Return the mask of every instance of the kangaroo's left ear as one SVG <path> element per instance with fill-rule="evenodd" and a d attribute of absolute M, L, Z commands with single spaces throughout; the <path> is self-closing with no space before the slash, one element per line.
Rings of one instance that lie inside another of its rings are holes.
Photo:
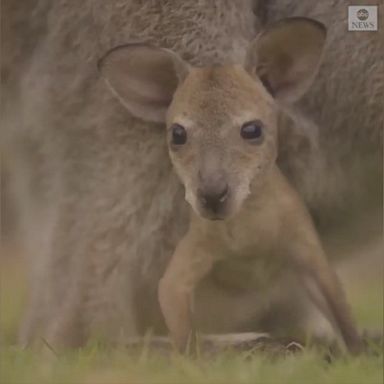
<path fill-rule="evenodd" d="M 324 25 L 314 20 L 306 18 L 289 18 L 278 21 L 259 34 L 251 44 L 246 57 L 245 68 L 252 76 L 258 76 L 272 95 L 279 100 L 292 103 L 301 97 L 307 90 L 311 84 L 318 70 L 321 60 L 326 37 L 326 29 Z"/>
<path fill-rule="evenodd" d="M 114 48 L 106 53 L 98 62 L 98 69 L 111 91 L 130 112 L 134 116 L 142 119 L 146 121 L 157 122 L 164 122 L 165 118 L 166 112 L 172 100 L 175 90 L 188 74 L 189 69 L 189 65 L 185 62 L 175 53 L 166 49 L 140 43 L 132 43 Z"/>

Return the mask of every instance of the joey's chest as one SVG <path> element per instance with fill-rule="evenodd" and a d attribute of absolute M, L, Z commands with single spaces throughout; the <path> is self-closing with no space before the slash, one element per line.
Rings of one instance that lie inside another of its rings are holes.
<path fill-rule="evenodd" d="M 211 229 L 218 252 L 220 253 L 219 258 L 257 257 L 257 254 L 261 258 L 272 253 L 276 253 L 278 244 L 281 222 L 279 215 L 273 210 L 269 210 L 268 207 L 255 207 L 249 203 L 239 214 L 234 217 L 219 224 Z"/>
<path fill-rule="evenodd" d="M 279 277 L 285 268 L 285 260 L 281 252 L 281 216 L 273 210 L 261 208 L 257 209 L 249 205 L 240 214 L 230 220 L 219 222 L 214 222 L 211 227 L 207 229 L 208 233 L 206 244 L 212 257 L 215 261 L 211 276 L 222 285 L 237 289 L 260 289 L 269 287 L 272 281 Z"/>

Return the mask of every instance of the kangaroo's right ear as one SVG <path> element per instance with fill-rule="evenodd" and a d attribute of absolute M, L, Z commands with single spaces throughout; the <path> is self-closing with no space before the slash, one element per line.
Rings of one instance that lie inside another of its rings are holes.
<path fill-rule="evenodd" d="M 172 51 L 143 44 L 129 44 L 117 47 L 107 52 L 103 58 L 99 60 L 98 65 L 99 70 L 108 85 L 112 91 L 129 111 L 136 117 L 140 118 L 147 121 L 158 122 L 164 122 L 167 109 L 172 101 L 173 95 L 179 83 L 184 80 L 188 72 L 188 64 Z"/>
<path fill-rule="evenodd" d="M 326 27 L 318 21 L 301 17 L 293 17 L 280 20 L 274 23 L 261 32 L 251 44 L 246 57 L 245 67 L 251 75 L 258 76 L 272 95 L 277 99 L 283 102 L 292 103 L 299 99 L 309 88 L 319 68 L 326 40 Z"/>

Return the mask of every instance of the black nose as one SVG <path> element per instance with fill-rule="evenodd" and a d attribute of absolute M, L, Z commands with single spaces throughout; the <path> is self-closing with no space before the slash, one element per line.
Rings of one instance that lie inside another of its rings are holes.
<path fill-rule="evenodd" d="M 220 185 L 214 187 L 198 189 L 198 197 L 203 206 L 213 212 L 217 213 L 224 204 L 228 197 L 228 184 Z"/>

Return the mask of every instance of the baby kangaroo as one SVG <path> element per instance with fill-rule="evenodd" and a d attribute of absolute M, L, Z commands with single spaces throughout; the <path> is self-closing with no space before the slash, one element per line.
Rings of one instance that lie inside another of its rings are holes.
<path fill-rule="evenodd" d="M 352 352 L 359 350 L 361 344 L 338 278 L 328 263 L 312 221 L 301 199 L 277 167 L 277 122 L 281 107 L 294 102 L 308 89 L 319 67 L 326 36 L 325 28 L 318 22 L 303 18 L 293 18 L 279 21 L 262 32 L 250 45 L 243 65 L 225 65 L 206 68 L 192 68 L 173 52 L 141 44 L 131 44 L 111 50 L 100 63 L 100 69 L 110 87 L 128 109 L 136 116 L 158 122 L 166 122 L 170 156 L 175 169 L 185 187 L 186 199 L 193 208 L 188 232 L 178 245 L 159 286 L 159 299 L 162 311 L 173 340 L 179 350 L 184 350 L 192 329 L 192 304 L 194 290 L 217 262 L 232 258 L 253 257 L 262 259 L 274 268 L 269 281 L 292 271 L 312 301 L 329 320 Z"/>

